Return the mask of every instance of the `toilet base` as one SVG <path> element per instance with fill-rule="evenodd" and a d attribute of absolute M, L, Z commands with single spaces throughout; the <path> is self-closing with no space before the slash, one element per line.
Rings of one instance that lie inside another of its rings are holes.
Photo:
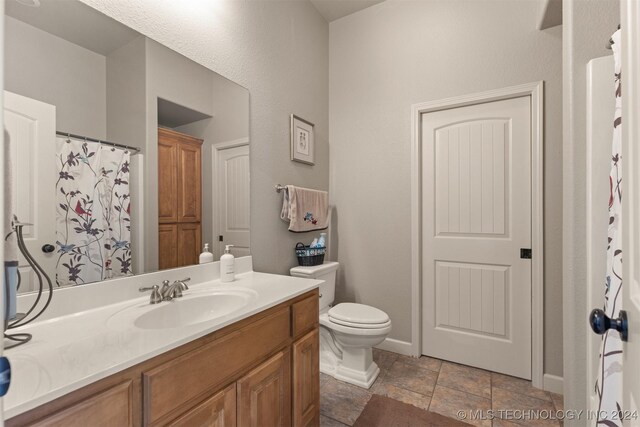
<path fill-rule="evenodd" d="M 366 389 L 370 388 L 377 378 L 380 372 L 378 365 L 372 359 L 372 352 L 371 348 L 344 348 L 337 346 L 330 332 L 326 328 L 320 327 L 320 372 L 331 376 L 338 380 L 346 382 Z"/>
<path fill-rule="evenodd" d="M 369 389 L 375 381 L 380 373 L 380 369 L 376 363 L 372 362 L 366 371 L 351 369 L 341 364 L 337 369 L 334 378 L 364 388 Z"/>

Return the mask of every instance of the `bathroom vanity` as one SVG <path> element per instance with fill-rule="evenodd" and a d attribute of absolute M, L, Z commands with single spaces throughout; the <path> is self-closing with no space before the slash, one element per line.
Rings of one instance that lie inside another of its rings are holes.
<path fill-rule="evenodd" d="M 89 425 L 131 426 L 147 425 L 286 426 L 319 426 L 318 281 L 252 272 L 238 274 L 238 279 L 230 286 L 217 280 L 193 285 L 179 300 L 150 305 L 146 296 L 47 320 L 28 329 L 34 336 L 33 342 L 9 351 L 7 355 L 14 363 L 14 381 L 5 404 L 9 426 L 38 425 L 82 426 Z M 215 297 L 246 294 L 244 306 L 212 319 L 200 318 L 194 301 L 214 301 Z M 176 324 L 144 323 L 158 309 L 163 318 L 173 318 Z M 188 308 L 188 313 L 169 312 L 181 305 Z M 208 267 L 191 267 L 196 272 Z"/>

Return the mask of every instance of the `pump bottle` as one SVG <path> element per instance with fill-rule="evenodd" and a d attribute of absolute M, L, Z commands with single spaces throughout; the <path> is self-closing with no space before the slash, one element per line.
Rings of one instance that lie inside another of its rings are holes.
<path fill-rule="evenodd" d="M 235 280 L 235 259 L 234 255 L 230 253 L 230 247 L 233 247 L 233 245 L 226 245 L 224 253 L 220 259 L 220 278 L 221 282 L 230 282 Z"/>

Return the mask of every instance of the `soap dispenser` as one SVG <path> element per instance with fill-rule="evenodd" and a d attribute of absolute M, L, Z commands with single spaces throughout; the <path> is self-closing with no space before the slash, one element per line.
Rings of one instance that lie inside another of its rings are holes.
<path fill-rule="evenodd" d="M 233 247 L 235 245 L 226 245 L 224 253 L 220 259 L 220 278 L 221 282 L 230 282 L 235 280 L 235 259 L 234 255 L 230 253 L 230 247 Z"/>
<path fill-rule="evenodd" d="M 210 252 L 208 243 L 205 243 L 203 250 L 199 257 L 199 263 L 202 264 L 206 263 L 213 262 L 213 254 Z"/>
<path fill-rule="evenodd" d="M 325 232 L 321 233 L 320 234 L 320 238 L 319 238 L 317 243 L 317 247 L 324 248 L 326 247 L 326 239 L 327 233 L 323 233 Z"/>

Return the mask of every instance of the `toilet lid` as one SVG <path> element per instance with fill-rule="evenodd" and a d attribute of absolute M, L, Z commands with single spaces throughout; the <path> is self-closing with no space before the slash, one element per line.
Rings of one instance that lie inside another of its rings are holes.
<path fill-rule="evenodd" d="M 361 304 L 351 303 L 340 303 L 329 310 L 328 313 L 330 320 L 340 324 L 345 324 L 350 326 L 355 325 L 378 325 L 383 326 L 390 322 L 388 315 L 383 311 L 373 307 Z"/>

